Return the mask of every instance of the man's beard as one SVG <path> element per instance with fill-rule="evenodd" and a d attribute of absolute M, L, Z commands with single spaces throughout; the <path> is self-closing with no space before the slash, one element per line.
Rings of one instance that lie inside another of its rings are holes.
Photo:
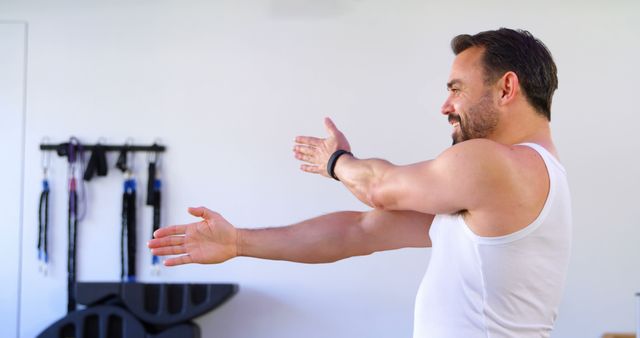
<path fill-rule="evenodd" d="M 449 114 L 449 122 L 459 122 L 458 129 L 452 135 L 453 145 L 468 140 L 478 138 L 485 138 L 495 130 L 499 120 L 498 113 L 495 109 L 489 93 L 485 93 L 479 100 L 477 103 L 468 109 L 465 119 L 462 119 L 460 115 Z"/>

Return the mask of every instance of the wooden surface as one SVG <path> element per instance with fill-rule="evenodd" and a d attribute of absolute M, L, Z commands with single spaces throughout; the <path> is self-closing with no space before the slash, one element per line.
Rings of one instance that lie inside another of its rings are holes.
<path fill-rule="evenodd" d="M 602 338 L 636 338 L 636 335 L 632 333 L 605 333 Z"/>

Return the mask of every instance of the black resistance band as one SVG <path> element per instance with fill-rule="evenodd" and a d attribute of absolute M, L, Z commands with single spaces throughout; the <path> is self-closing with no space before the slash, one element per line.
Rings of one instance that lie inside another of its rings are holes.
<path fill-rule="evenodd" d="M 122 213 L 121 218 L 122 222 L 121 235 L 121 281 L 134 282 L 136 278 L 136 191 L 136 182 L 131 170 L 127 167 L 125 172 L 124 189 L 122 203 Z M 126 250 L 125 248 L 126 241 Z"/>
<path fill-rule="evenodd" d="M 78 191 L 77 167 L 78 162 L 82 168 L 82 147 L 78 140 L 72 137 L 69 143 L 68 154 L 67 152 L 69 166 L 68 170 L 69 180 L 68 220 L 68 263 L 67 268 L 68 278 L 67 282 L 68 300 L 67 312 L 73 312 L 76 308 L 76 303 L 75 290 L 77 267 L 77 233 L 79 218 Z"/>
<path fill-rule="evenodd" d="M 37 246 L 38 252 L 38 259 L 40 263 L 40 271 L 46 275 L 48 268 L 48 225 L 49 191 L 50 193 L 49 183 L 46 174 L 46 168 L 45 173 L 42 183 L 43 190 L 42 191 L 40 197 L 38 213 L 38 242 Z"/>
<path fill-rule="evenodd" d="M 153 225 L 151 238 L 153 238 L 153 232 L 159 229 L 160 225 L 161 209 L 161 182 L 158 167 L 158 154 L 155 154 L 155 158 L 154 161 L 149 161 L 148 171 L 147 194 L 147 199 L 146 204 L 153 207 Z M 159 257 L 154 255 L 152 257 L 152 272 L 158 275 L 159 269 Z"/>

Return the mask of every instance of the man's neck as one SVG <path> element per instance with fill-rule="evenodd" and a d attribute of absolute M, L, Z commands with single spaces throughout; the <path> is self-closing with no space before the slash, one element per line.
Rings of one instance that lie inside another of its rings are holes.
<path fill-rule="evenodd" d="M 501 144 L 510 145 L 529 142 L 539 144 L 548 149 L 553 147 L 549 122 L 546 118 L 535 112 L 523 112 L 514 114 L 513 113 L 511 118 L 507 119 L 501 123 L 501 127 L 489 138 Z"/>

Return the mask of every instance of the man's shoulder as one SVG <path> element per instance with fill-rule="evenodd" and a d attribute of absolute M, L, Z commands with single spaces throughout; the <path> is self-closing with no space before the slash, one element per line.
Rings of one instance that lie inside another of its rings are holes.
<path fill-rule="evenodd" d="M 442 154 L 443 165 L 447 165 L 456 172 L 456 177 L 465 177 L 459 189 L 471 188 L 463 190 L 471 196 L 465 198 L 465 203 L 464 209 L 467 213 L 466 220 L 468 226 L 477 234 L 484 236 L 499 236 L 509 234 L 531 223 L 539 213 L 546 199 L 549 184 L 545 163 L 538 152 L 531 147 L 520 145 L 507 145 L 484 139 L 474 139 L 455 145 Z"/>
<path fill-rule="evenodd" d="M 473 139 L 456 144 L 438 156 L 434 162 L 437 168 L 443 170 L 463 181 L 470 186 L 485 187 L 488 192 L 495 193 L 495 190 L 512 190 L 519 187 L 524 178 L 531 177 L 545 176 L 546 168 L 537 151 L 529 147 L 514 145 L 507 145 L 486 139 Z"/>
<path fill-rule="evenodd" d="M 479 169 L 486 169 L 485 166 L 498 166 L 512 162 L 514 158 L 513 147 L 490 140 L 486 139 L 472 139 L 456 144 L 442 152 L 436 160 L 447 164 L 447 166 L 461 166 L 470 169 L 478 168 Z"/>
<path fill-rule="evenodd" d="M 505 165 L 509 167 L 529 166 L 531 160 L 539 159 L 537 151 L 530 147 L 518 145 L 507 145 L 487 139 L 479 138 L 461 142 L 447 149 L 440 154 L 438 158 L 451 163 L 467 164 L 470 162 L 479 165 L 483 164 L 496 166 Z"/>

